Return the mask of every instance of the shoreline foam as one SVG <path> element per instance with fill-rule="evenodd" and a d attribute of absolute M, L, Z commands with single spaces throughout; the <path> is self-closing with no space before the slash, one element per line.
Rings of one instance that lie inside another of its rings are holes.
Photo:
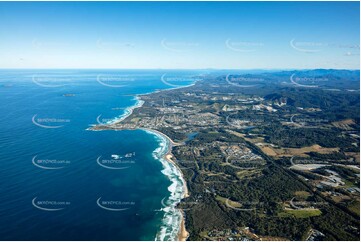
<path fill-rule="evenodd" d="M 108 125 L 113 125 L 120 122 L 124 120 L 128 117 L 133 113 L 134 109 L 142 107 L 144 103 L 144 101 L 139 98 L 139 95 L 135 95 L 133 100 L 136 100 L 136 103 L 133 105 L 126 108 L 125 109 L 124 113 L 118 117 L 117 117 L 112 120 L 104 124 Z"/>
<path fill-rule="evenodd" d="M 171 151 L 173 146 L 180 145 L 180 144 L 174 142 L 166 135 L 156 130 L 142 128 L 140 129 L 155 136 L 160 140 L 160 147 L 155 150 L 156 158 L 160 160 L 163 166 L 162 173 L 168 177 L 172 183 L 168 188 L 171 194 L 166 204 L 162 202 L 165 207 L 161 209 L 165 212 L 163 220 L 163 224 L 160 230 L 155 239 L 156 240 L 160 240 L 185 241 L 188 237 L 188 233 L 185 228 L 185 223 L 183 211 L 175 207 L 181 202 L 181 200 L 188 196 L 188 192 L 186 182 L 181 171 L 180 167 L 170 158 L 173 157 Z"/>
<path fill-rule="evenodd" d="M 153 93 L 157 93 L 165 90 L 156 90 L 156 91 L 140 94 L 138 94 L 134 95 L 134 99 L 132 100 L 136 100 L 136 103 L 133 105 L 126 108 L 125 107 L 125 112 L 121 115 L 105 123 L 101 123 L 90 125 L 93 127 L 99 125 L 113 125 L 121 122 L 131 115 L 135 109 L 142 107 L 145 101 L 140 98 L 142 96 L 148 95 Z M 166 90 L 171 90 L 189 87 L 193 86 L 197 83 L 193 83 L 185 86 L 176 87 L 165 89 Z M 93 130 L 90 128 L 86 129 L 89 130 Z M 168 137 L 167 137 L 168 139 L 170 138 Z"/>
<path fill-rule="evenodd" d="M 173 146 L 182 145 L 175 142 L 166 135 L 156 130 L 144 128 L 138 128 L 157 137 L 161 141 L 160 146 L 153 153 L 157 151 L 161 154 L 157 157 L 156 157 L 162 164 L 164 168 L 161 172 L 168 177 L 172 183 L 168 188 L 171 194 L 168 200 L 174 201 L 169 205 L 162 209 L 165 213 L 163 220 L 163 224 L 156 236 L 155 240 L 164 240 L 167 235 L 167 229 L 171 228 L 169 240 L 176 241 L 186 241 L 189 236 L 189 234 L 185 226 L 185 217 L 184 213 L 181 209 L 177 209 L 176 207 L 182 199 L 189 196 L 187 185 L 182 172 L 178 165 L 170 158 L 174 156 L 171 152 Z M 138 101 L 133 105 L 125 109 L 125 113 L 111 121 L 101 125 L 114 125 L 123 121 L 133 113 L 134 109 L 142 107 L 145 101 L 140 99 L 140 97 L 154 93 L 160 92 L 164 90 L 155 90 L 157 91 L 141 94 L 134 95 L 134 99 Z M 176 190 L 176 183 L 172 175 L 175 175 L 182 183 L 180 192 Z M 184 86 L 170 88 L 165 90 L 171 90 L 193 86 L 197 83 L 192 83 L 192 84 Z M 174 167 L 173 173 L 167 173 L 167 164 Z M 174 215 L 179 220 L 174 222 Z M 87 129 L 95 131 L 92 127 Z M 94 127 L 100 124 L 95 125 L 91 125 Z"/>

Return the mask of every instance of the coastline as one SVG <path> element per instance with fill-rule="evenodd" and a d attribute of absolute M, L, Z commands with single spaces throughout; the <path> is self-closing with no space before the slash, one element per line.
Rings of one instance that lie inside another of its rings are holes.
<path fill-rule="evenodd" d="M 173 140 L 166 135 L 159 131 L 151 129 L 145 128 L 139 128 L 158 137 L 160 137 L 159 136 L 166 140 L 168 145 L 166 145 L 166 152 L 159 158 L 163 159 L 170 164 L 176 168 L 180 175 L 179 178 L 182 182 L 182 195 L 180 199 L 182 199 L 188 197 L 189 195 L 186 180 L 185 182 L 184 176 L 180 168 L 172 159 L 173 155 L 172 152 L 172 148 L 175 146 L 183 145 L 182 144 L 174 142 Z M 185 226 L 185 217 L 184 212 L 180 209 L 178 209 L 180 218 L 178 231 L 176 240 L 181 241 L 186 241 L 189 236 L 189 234 Z M 176 206 L 179 202 L 177 202 Z"/>
<path fill-rule="evenodd" d="M 99 130 L 95 129 L 97 126 L 101 126 L 108 127 L 112 129 L 116 129 L 113 126 L 120 123 L 132 114 L 134 110 L 143 106 L 144 102 L 144 101 L 140 99 L 139 95 L 135 95 L 134 98 L 135 101 L 136 99 L 136 103 L 133 105 L 126 108 L 125 107 L 125 112 L 121 115 L 105 123 L 100 122 L 99 118 L 100 116 L 100 114 L 97 118 L 97 124 L 93 124 L 89 125 L 92 126 L 88 128 L 85 130 L 92 131 L 97 131 Z"/>
<path fill-rule="evenodd" d="M 182 143 L 176 143 L 169 137 L 163 133 L 157 130 L 146 128 L 136 128 L 144 131 L 149 133 L 157 137 L 161 137 L 166 140 L 166 152 L 159 157 L 159 158 L 162 163 L 161 159 L 164 160 L 172 166 L 178 171 L 177 177 L 181 180 L 182 184 L 182 194 L 179 201 L 174 204 L 173 203 L 174 207 L 184 198 L 189 196 L 187 185 L 183 174 L 180 168 L 172 159 L 173 156 L 172 151 L 172 147 L 182 145 Z M 107 127 L 116 130 L 120 130 L 114 126 L 120 123 L 131 115 L 136 108 L 142 107 L 145 101 L 140 98 L 142 96 L 151 94 L 152 93 L 138 94 L 133 97 L 137 102 L 133 105 L 126 108 L 124 114 L 105 124 L 99 122 L 86 130 L 96 131 L 95 127 L 99 125 Z M 185 216 L 184 212 L 180 209 L 175 208 L 179 213 L 179 224 L 178 228 L 177 235 L 174 235 L 173 241 L 185 241 L 188 239 L 189 235 L 185 225 Z M 183 87 L 178 87 L 167 89 L 166 90 L 176 89 L 188 87 L 195 85 L 194 83 Z M 166 174 L 165 175 L 172 181 L 171 176 Z M 157 93 L 163 90 L 158 90 Z M 155 239 L 157 240 L 158 233 Z M 171 198 L 173 194 L 171 191 Z M 160 231 L 162 233 L 162 227 Z"/>
<path fill-rule="evenodd" d="M 172 90 L 177 89 L 190 87 L 195 85 L 196 83 L 196 82 L 185 86 L 173 87 L 168 89 L 160 90 L 154 90 L 156 91 L 140 94 L 135 94 L 134 96 L 134 100 L 137 100 L 135 104 L 126 108 L 125 107 L 125 112 L 121 116 L 117 117 L 110 121 L 106 123 L 101 123 L 97 118 L 98 124 L 93 124 L 91 128 L 85 129 L 95 131 L 92 127 L 95 127 L 99 125 L 110 126 L 118 124 L 124 120 L 132 114 L 135 109 L 142 107 L 145 102 L 145 101 L 141 99 L 141 96 L 144 96 L 149 95 L 153 93 L 158 93 L 162 91 L 168 90 Z M 154 131 L 158 132 L 162 135 L 166 136 L 170 141 L 174 143 L 171 139 L 164 134 L 158 131 L 154 130 Z"/>
<path fill-rule="evenodd" d="M 188 231 L 186 230 L 185 223 L 185 217 L 183 211 L 182 213 L 182 217 L 181 226 L 178 236 L 178 240 L 181 241 L 186 241 L 188 239 L 189 235 Z"/>
<path fill-rule="evenodd" d="M 144 103 L 144 101 L 140 99 L 139 95 L 135 95 L 134 98 L 135 101 L 136 99 L 136 103 L 133 105 L 126 108 L 124 114 L 123 114 L 120 116 L 115 118 L 111 121 L 105 124 L 106 125 L 113 125 L 117 124 L 121 122 L 131 115 L 135 109 L 142 107 Z M 103 124 L 101 123 L 98 121 L 99 124 Z"/>

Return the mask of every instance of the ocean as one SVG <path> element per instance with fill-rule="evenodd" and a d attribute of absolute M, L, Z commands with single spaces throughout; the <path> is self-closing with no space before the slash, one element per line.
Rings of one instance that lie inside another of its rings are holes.
<path fill-rule="evenodd" d="M 180 213 L 175 207 L 182 197 L 182 182 L 179 170 L 173 165 L 162 159 L 168 148 L 168 140 L 162 136 L 143 130 L 101 131 L 91 131 L 87 128 L 100 123 L 110 123 L 123 118 L 130 114 L 133 107 L 142 105 L 136 95 L 172 88 L 182 87 L 194 83 L 202 71 L 142 70 L 0 70 L 0 158 L 2 162 L 0 173 L 0 239 L 5 240 L 176 240 L 179 231 Z"/>

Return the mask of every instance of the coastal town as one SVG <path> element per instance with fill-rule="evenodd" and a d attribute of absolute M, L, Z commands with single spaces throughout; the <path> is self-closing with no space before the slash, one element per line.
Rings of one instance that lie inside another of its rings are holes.
<path fill-rule="evenodd" d="M 289 85 L 287 94 L 275 94 L 276 88 L 269 86 L 263 87 L 271 93 L 261 96 L 245 92 L 243 87 L 237 92 L 235 87 L 227 84 L 226 80 L 221 77 L 212 80 L 198 81 L 195 86 L 157 92 L 137 97 L 144 103 L 132 109 L 127 116 L 120 121 L 105 125 L 100 124 L 91 128 L 96 130 L 111 129 L 117 130 L 128 129 L 142 129 L 164 135 L 171 143 L 168 161 L 178 167 L 182 174 L 187 191 L 179 205 L 185 220 L 181 239 L 204 240 L 262 240 L 293 239 L 316 240 L 330 236 L 326 223 L 336 223 L 337 216 L 332 214 L 341 213 L 344 219 L 343 233 L 348 236 L 360 233 L 355 230 L 357 221 L 348 217 L 359 218 L 359 154 L 358 127 L 353 118 L 335 121 L 326 119 L 329 111 L 324 107 L 315 105 L 307 99 L 294 101 L 293 92 L 298 90 Z M 298 228 L 297 233 L 283 232 L 270 232 L 269 227 L 282 225 Z M 317 132 L 320 137 L 301 140 L 295 134 L 301 132 Z M 326 222 L 315 222 L 325 216 L 330 217 Z M 251 228 L 238 230 L 240 223 Z M 335 127 L 343 141 L 336 139 Z M 250 183 L 254 188 L 252 193 L 249 189 Z M 278 189 L 270 191 L 269 186 Z M 277 225 L 273 221 L 283 221 Z"/>
<path fill-rule="evenodd" d="M 0 0 L 0 104 L 1 108 L 0 129 L 0 192 L 0 241 L 134 241 L 361 241 L 360 198 L 360 110 L 360 26 L 361 0 L 334 1 L 326 0 L 224 0 L 113 0 L 109 1 L 41 0 Z"/>

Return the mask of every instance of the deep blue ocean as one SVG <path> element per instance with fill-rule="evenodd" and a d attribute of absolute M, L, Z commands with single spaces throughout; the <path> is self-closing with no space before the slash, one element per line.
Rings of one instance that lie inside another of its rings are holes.
<path fill-rule="evenodd" d="M 165 224 L 165 202 L 170 196 L 171 181 L 164 173 L 165 167 L 154 154 L 161 142 L 157 137 L 142 130 L 124 131 L 91 131 L 87 130 L 91 125 L 109 122 L 126 114 L 126 108 L 136 104 L 135 94 L 144 94 L 159 90 L 189 85 L 200 72 L 192 71 L 179 71 L 81 70 L 0 70 L 0 158 L 1 162 L 0 175 L 0 240 L 154 240 L 162 227 L 169 226 Z M 166 240 L 175 239 L 170 235 L 161 238 Z M 164 230 L 171 231 L 171 227 Z"/>

